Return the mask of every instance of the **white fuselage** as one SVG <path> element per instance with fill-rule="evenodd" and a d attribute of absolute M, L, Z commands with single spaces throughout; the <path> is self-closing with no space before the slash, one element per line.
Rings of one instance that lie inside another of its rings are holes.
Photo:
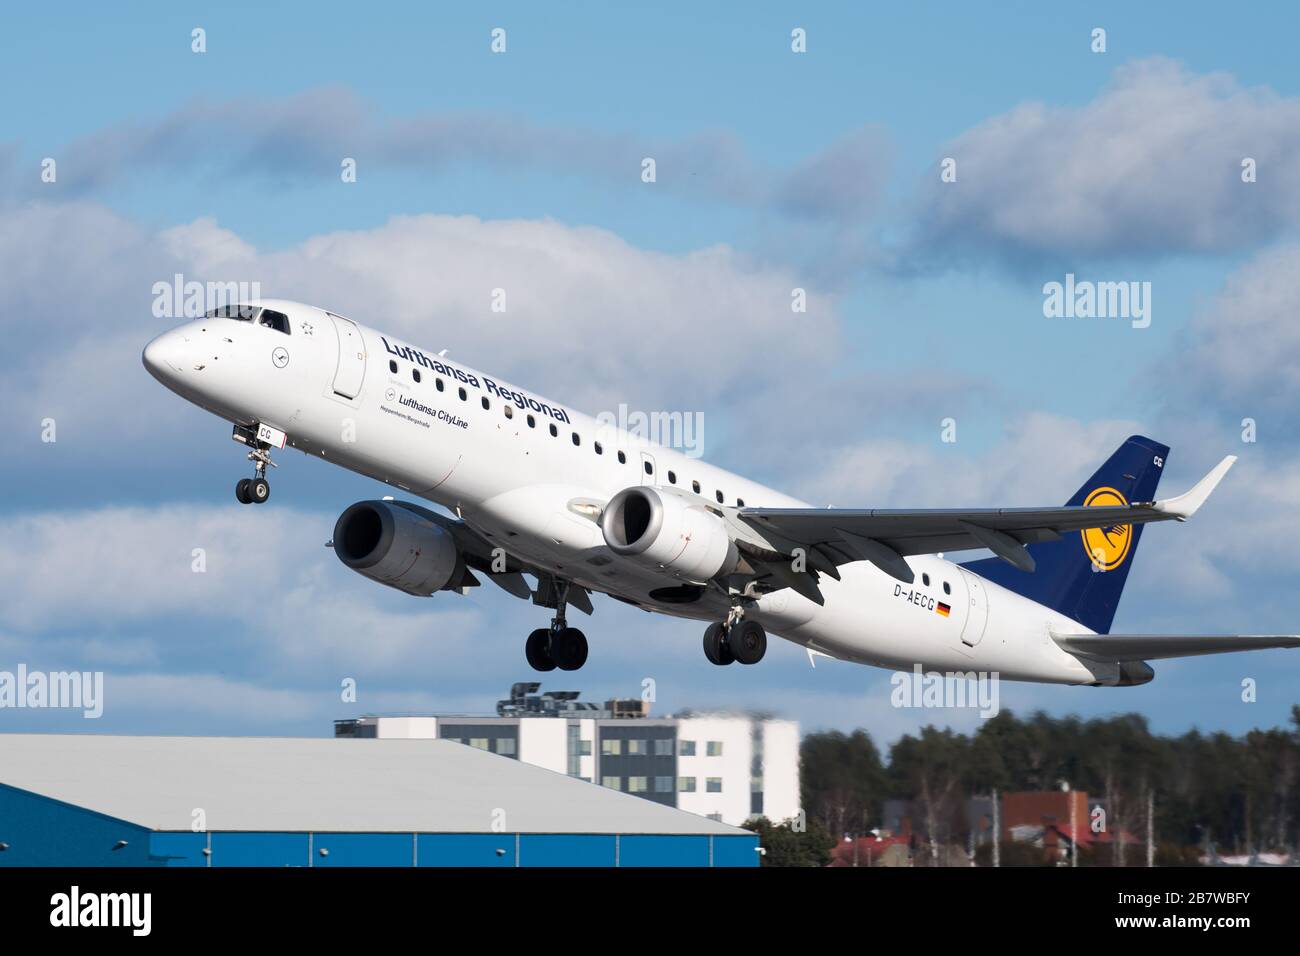
<path fill-rule="evenodd" d="M 610 552 L 594 519 L 569 506 L 578 499 L 601 505 L 629 485 L 650 484 L 733 506 L 807 507 L 797 499 L 607 424 L 469 367 L 314 307 L 286 301 L 260 301 L 290 317 L 290 333 L 230 318 L 198 318 L 151 341 L 143 357 L 151 372 L 175 392 L 230 422 L 267 424 L 285 432 L 292 447 L 446 507 L 508 553 L 592 590 L 615 595 L 663 613 L 711 622 L 725 618 L 729 601 L 712 591 L 688 606 L 655 601 L 650 591 L 680 583 Z M 1078 623 L 934 555 L 908 558 L 917 580 L 906 586 L 866 561 L 842 565 L 840 582 L 821 575 L 822 607 L 788 588 L 763 595 L 747 613 L 774 634 L 829 656 L 893 669 L 999 673 L 1003 678 L 1063 683 L 1112 683 L 1118 675 L 1117 665 L 1083 661 L 1057 647 L 1048 630 L 1086 632 Z"/>

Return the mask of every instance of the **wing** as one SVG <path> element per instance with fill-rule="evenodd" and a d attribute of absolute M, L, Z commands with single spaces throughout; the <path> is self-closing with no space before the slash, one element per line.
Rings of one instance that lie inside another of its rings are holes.
<path fill-rule="evenodd" d="M 1022 570 L 1033 571 L 1034 562 L 1024 545 L 1058 539 L 1066 532 L 1189 518 L 1205 501 L 1237 458 L 1227 456 L 1186 494 L 1169 499 L 1118 506 L 1073 506 L 1011 509 L 937 510 L 879 509 L 864 510 L 799 508 L 789 509 L 740 508 L 735 516 L 783 554 L 790 554 L 795 547 L 805 549 L 812 567 L 831 573 L 835 566 L 857 560 L 867 560 L 908 584 L 914 578 L 904 556 L 986 548 Z"/>
<path fill-rule="evenodd" d="M 462 590 L 480 585 L 475 570 L 512 595 L 546 607 L 555 607 L 557 599 L 552 576 L 548 571 L 505 554 L 502 565 L 495 545 L 462 520 L 454 519 L 412 502 L 391 500 L 390 504 L 408 509 L 438 524 L 451 533 L 464 560 L 466 567 L 458 588 Z M 588 590 L 575 583 L 570 583 L 566 593 L 566 603 L 590 616 L 594 609 Z M 535 592 L 523 576 L 525 572 L 538 579 L 539 587 Z"/>
<path fill-rule="evenodd" d="M 1131 661 L 1183 657 L 1273 648 L 1287 648 L 1300 647 L 1300 635 L 1239 635 L 1061 634 L 1053 632 L 1052 637 L 1060 647 L 1074 654 L 1096 660 L 1117 663 Z"/>

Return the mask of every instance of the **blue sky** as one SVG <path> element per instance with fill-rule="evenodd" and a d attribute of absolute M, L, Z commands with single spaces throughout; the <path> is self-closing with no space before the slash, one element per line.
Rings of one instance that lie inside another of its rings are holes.
<path fill-rule="evenodd" d="M 160 324 L 150 316 L 153 282 L 172 277 L 258 280 L 266 292 L 328 305 L 593 412 L 618 406 L 704 412 L 707 458 L 818 502 L 850 506 L 1060 503 L 1126 435 L 1140 430 L 1173 445 L 1166 491 L 1178 491 L 1228 452 L 1243 461 L 1197 522 L 1147 534 L 1115 626 L 1122 630 L 1296 631 L 1292 586 L 1300 566 L 1300 438 L 1290 413 L 1300 390 L 1300 335 L 1294 329 L 1300 102 L 1291 9 L 1264 4 L 1247 17 L 1213 4 L 872 4 L 670 4 L 654 10 L 597 5 L 138 4 L 73 12 L 6 10 L 0 25 L 13 42 L 0 62 L 0 255 L 0 320 L 15 342 L 44 326 L 36 348 L 5 350 L 2 400 L 15 438 L 0 465 L 0 665 L 106 670 L 109 701 L 95 731 L 328 734 L 331 718 L 391 709 L 486 709 L 527 671 L 518 646 L 538 614 L 497 591 L 419 603 L 348 574 L 320 547 L 345 505 L 380 490 L 371 482 L 287 456 L 267 512 L 240 513 L 229 491 L 243 464 L 225 426 L 164 393 L 139 367 L 139 349 Z M 762 707 L 800 718 L 807 728 L 864 726 L 886 739 L 928 721 L 973 727 L 973 717 L 889 709 L 888 674 L 824 662 L 814 671 L 796 647 L 776 646 L 761 669 L 716 671 L 702 662 L 695 625 L 654 619 L 604 600 L 589 623 L 593 661 L 572 684 L 595 698 L 636 693 L 647 676 L 659 687 L 659 707 Z M 1275 652 L 1157 665 L 1157 682 L 1131 692 L 1006 686 L 1002 706 L 1095 714 L 1136 709 L 1164 731 L 1276 725 L 1296 700 L 1300 660 Z M 1042 285 L 1065 276 L 1152 283 L 1153 322 L 1044 319 Z M 64 730 L 89 724 L 65 713 L 3 713 L 0 727 Z M 497 284 L 511 288 L 513 316 L 502 322 L 475 306 Z M 352 675 L 363 690 L 356 706 L 339 703 L 337 686 Z M 789 289 L 808 289 L 809 313 L 790 315 Z M 959 442 L 938 442 L 944 417 L 957 418 Z M 1240 702 L 1241 679 L 1259 680 L 1259 702 Z M 210 555 L 206 576 L 189 571 L 193 547 Z M 958 182 L 939 183 L 939 162 L 957 159 Z M 340 182 L 341 158 L 357 159 L 358 182 Z M 1241 183 L 1241 158 L 1257 159 L 1258 182 Z M 58 182 L 39 181 L 44 157 L 58 161 Z M 507 52 L 489 52 L 492 28 L 506 29 Z M 58 421 L 58 442 L 38 440 L 44 418 Z M 793 28 L 807 30 L 807 53 L 790 52 Z M 643 157 L 657 159 L 657 182 L 640 181 Z M 1090 51 L 1093 28 L 1106 29 L 1107 52 Z M 1259 441 L 1240 441 L 1245 417 L 1257 421 Z M 193 28 L 206 30 L 207 53 L 191 52 Z"/>

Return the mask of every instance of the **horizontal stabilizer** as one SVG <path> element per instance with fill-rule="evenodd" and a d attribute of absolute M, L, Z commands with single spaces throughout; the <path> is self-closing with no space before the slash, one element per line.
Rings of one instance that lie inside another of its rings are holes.
<path fill-rule="evenodd" d="M 1072 634 L 1051 632 L 1052 639 L 1066 651 L 1098 661 L 1117 662 L 1175 658 L 1263 649 L 1300 647 L 1300 635 L 1170 635 L 1136 634 Z"/>

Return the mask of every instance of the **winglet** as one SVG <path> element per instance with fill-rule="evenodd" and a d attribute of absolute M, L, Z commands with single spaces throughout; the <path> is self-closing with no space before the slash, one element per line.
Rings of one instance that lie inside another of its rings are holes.
<path fill-rule="evenodd" d="M 1189 491 L 1177 497 L 1155 502 L 1152 506 L 1154 510 L 1168 513 L 1181 520 L 1191 517 L 1204 503 L 1236 461 L 1236 456 L 1228 455 Z"/>

